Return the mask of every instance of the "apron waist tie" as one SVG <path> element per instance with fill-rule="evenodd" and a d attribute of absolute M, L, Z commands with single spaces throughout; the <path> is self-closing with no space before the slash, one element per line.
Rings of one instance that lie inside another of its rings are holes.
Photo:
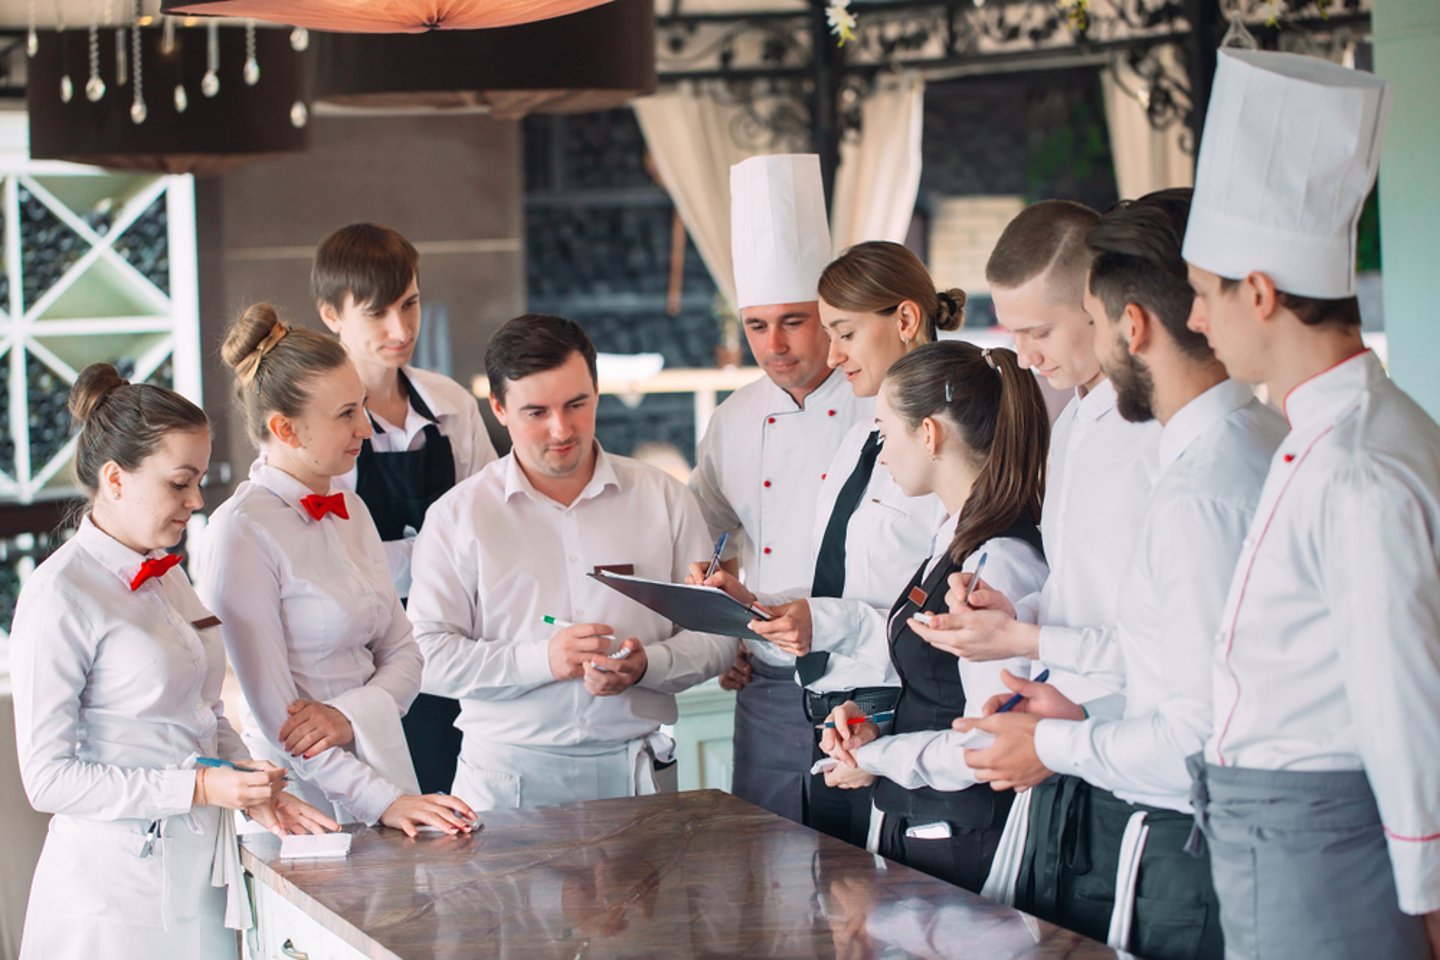
<path fill-rule="evenodd" d="M 1205 761 L 1202 753 L 1197 752 L 1186 758 L 1187 768 L 1192 778 L 1191 794 L 1190 798 L 1194 814 L 1194 822 L 1183 849 L 1187 854 L 1198 858 L 1204 856 L 1206 849 L 1205 833 L 1209 824 L 1209 807 L 1210 799 Z"/>

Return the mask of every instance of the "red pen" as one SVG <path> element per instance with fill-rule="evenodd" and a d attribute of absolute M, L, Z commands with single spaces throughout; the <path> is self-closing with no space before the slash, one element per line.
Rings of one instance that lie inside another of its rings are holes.
<path fill-rule="evenodd" d="M 855 726 L 867 722 L 881 723 L 892 720 L 894 716 L 894 710 L 888 710 L 875 713 L 871 715 L 847 718 L 847 726 Z M 833 721 L 827 721 L 824 723 L 816 726 L 816 730 L 835 729 L 837 724 Z"/>

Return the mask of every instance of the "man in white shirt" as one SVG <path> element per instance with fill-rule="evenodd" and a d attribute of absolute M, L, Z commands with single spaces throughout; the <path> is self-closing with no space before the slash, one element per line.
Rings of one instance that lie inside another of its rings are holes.
<path fill-rule="evenodd" d="M 1080 703 L 1117 691 L 1122 679 L 1119 649 L 1101 631 L 1074 629 L 1114 624 L 1121 581 L 1154 479 L 1159 429 L 1154 423 L 1128 423 L 1116 409 L 1116 389 L 1102 371 L 1084 298 L 1092 254 L 1084 240 L 1099 218 L 1093 210 L 1073 202 L 1051 200 L 1030 205 L 1006 226 L 986 266 L 998 320 L 1013 335 L 1019 360 L 1058 389 L 1074 389 L 1076 394 L 1057 419 L 1051 435 L 1049 470 L 1041 529 L 1050 574 L 1040 592 L 1013 602 L 995 590 L 977 589 L 967 609 L 961 604 L 967 578 L 953 577 L 949 613 L 938 616 L 931 627 L 913 626 L 924 639 L 971 660 L 990 660 L 1022 655 L 1044 661 L 1058 690 Z M 1062 778 L 1030 790 L 1012 807 L 1008 829 L 1023 832 L 1029 806 L 1027 863 L 1047 862 L 1063 840 L 1063 826 L 1084 782 Z M 1058 908 L 1053 887 L 1026 868 L 1013 895 L 1017 906 L 1048 919 L 1054 918 Z M 1018 862 L 1001 855 L 992 874 L 1011 873 L 1002 886 L 1010 888 Z"/>
<path fill-rule="evenodd" d="M 1195 200 L 1183 251 L 1200 304 L 1194 322 L 1236 379 L 1265 384 L 1291 426 L 1273 461 L 1222 612 L 1214 664 L 1214 729 L 1201 758 L 1193 760 L 1195 814 L 1211 853 L 1228 952 L 1238 958 L 1365 957 L 1412 958 L 1440 955 L 1440 603 L 1440 428 L 1394 384 L 1362 342 L 1354 273 L 1356 224 L 1377 170 L 1389 88 L 1381 79 L 1306 56 L 1222 49 L 1199 159 Z"/>
<path fill-rule="evenodd" d="M 600 569 L 669 581 L 683 580 L 691 560 L 710 549 L 703 519 L 687 488 L 658 469 L 604 452 L 594 438 L 597 394 L 594 346 L 577 323 L 559 318 L 526 314 L 501 327 L 486 350 L 492 409 L 511 435 L 512 452 L 449 491 L 432 507 L 416 544 L 409 611 L 425 660 L 421 690 L 461 700 L 462 751 L 452 792 L 478 810 L 555 804 L 649 793 L 673 785 L 672 765 L 674 744 L 658 727 L 677 720 L 674 693 L 720 673 L 734 661 L 736 640 L 674 631 L 669 621 L 587 576 Z"/>
<path fill-rule="evenodd" d="M 366 407 L 373 431 L 350 474 L 337 480 L 337 486 L 354 490 L 366 504 L 382 538 L 391 576 L 403 603 L 410 591 L 412 545 L 429 506 L 459 481 L 479 471 L 497 456 L 475 399 L 465 387 L 446 376 L 410 366 L 420 327 L 419 255 L 414 246 L 398 232 L 376 224 L 356 223 L 334 230 L 317 245 L 311 272 L 312 291 L 321 320 L 342 341 L 366 388 Z M 456 701 L 420 694 L 402 721 L 422 793 L 447 791 L 454 776 L 461 738 L 453 724 L 460 708 Z"/>
<path fill-rule="evenodd" d="M 853 423 L 873 417 L 873 401 L 856 398 L 841 371 L 827 368 L 828 337 L 821 326 L 815 292 L 819 276 L 830 259 L 830 242 L 817 155 L 754 156 L 731 169 L 732 234 L 737 300 L 747 340 L 764 377 L 737 391 L 718 407 L 702 440 L 690 484 L 712 535 L 730 534 L 724 558 L 733 574 L 737 560 L 748 586 L 759 594 L 786 594 L 807 589 L 815 573 L 811 540 L 814 506 L 831 459 Z M 736 690 L 732 793 L 794 822 L 801 822 L 803 780 L 811 761 L 814 733 L 794 678 L 795 658 L 771 644 L 748 640 L 734 668 L 722 678 L 722 685 Z"/>
<path fill-rule="evenodd" d="M 1116 389 L 1118 410 L 1128 421 L 1162 423 L 1158 476 L 1122 583 L 1116 623 L 1105 629 L 1124 656 L 1125 710 L 1121 720 L 1091 718 L 1047 684 L 1013 683 L 1026 698 L 1012 713 L 996 714 L 974 725 L 996 736 L 995 745 L 965 754 L 979 779 L 1025 788 L 1056 772 L 1081 777 L 1093 787 L 1072 836 L 1074 854 L 1037 868 L 1056 878 L 1060 920 L 1066 927 L 1155 960 L 1219 959 L 1224 950 L 1208 860 L 1188 855 L 1185 849 L 1193 821 L 1187 758 L 1202 747 L 1212 724 L 1210 665 L 1225 592 L 1274 451 L 1286 431 L 1283 418 L 1257 400 L 1248 386 L 1229 379 L 1203 338 L 1187 327 L 1195 300 L 1180 251 L 1190 202 L 1189 188 L 1157 192 L 1108 212 L 1087 237 L 1095 255 L 1085 299 L 1102 365 Z"/>

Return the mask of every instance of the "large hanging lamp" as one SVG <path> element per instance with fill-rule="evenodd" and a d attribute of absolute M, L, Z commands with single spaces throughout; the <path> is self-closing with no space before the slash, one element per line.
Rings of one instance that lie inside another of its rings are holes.
<path fill-rule="evenodd" d="M 511 26 L 562 16 L 602 5 L 610 0 L 163 0 L 162 10 L 169 14 L 245 18 L 327 31 L 365 33 L 422 33 L 438 30 L 462 30 Z"/>
<path fill-rule="evenodd" d="M 337 34 L 318 34 L 312 37 L 312 91 L 317 105 L 369 110 L 479 108 L 500 119 L 513 119 L 529 113 L 579 112 L 615 108 L 656 88 L 654 0 L 614 0 L 601 7 L 537 23 L 492 30 L 436 33 L 417 36 Z"/>
<path fill-rule="evenodd" d="M 210 175 L 259 158 L 303 150 L 309 146 L 306 80 L 301 53 L 293 49 L 288 30 L 178 29 L 169 29 L 128 27 L 117 42 L 99 42 L 84 30 L 40 31 L 34 56 L 29 60 L 26 92 L 31 156 L 40 159 L 58 159 L 122 170 Z"/>

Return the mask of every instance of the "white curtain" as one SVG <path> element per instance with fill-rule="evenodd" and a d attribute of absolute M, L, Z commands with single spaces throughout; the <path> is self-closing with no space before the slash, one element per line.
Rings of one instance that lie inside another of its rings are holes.
<path fill-rule="evenodd" d="M 874 92 L 861 102 L 862 125 L 860 131 L 849 133 L 842 144 L 831 213 L 832 243 L 837 253 L 856 243 L 871 240 L 904 241 L 912 219 L 921 178 L 924 81 L 918 75 L 906 74 L 882 79 Z"/>
<path fill-rule="evenodd" d="M 742 107 L 721 102 L 710 88 L 688 84 L 634 101 L 633 106 L 658 174 L 718 288 L 732 306 L 735 299 L 730 231 L 729 167 L 756 153 L 798 152 L 807 149 L 804 145 L 780 143 L 766 150 L 747 149 L 737 144 L 734 134 L 750 122 Z M 866 239 L 904 240 L 918 193 L 921 162 L 920 147 L 923 106 L 923 81 L 915 76 L 886 78 L 861 105 L 863 129 L 843 142 L 830 218 L 833 245 L 837 251 Z"/>
<path fill-rule="evenodd" d="M 1146 81 L 1131 70 L 1127 64 L 1117 60 L 1100 75 L 1119 198 L 1134 199 L 1156 190 L 1172 187 L 1193 186 L 1193 158 L 1181 149 L 1181 139 L 1186 133 L 1185 125 L 1177 120 L 1165 131 L 1156 131 L 1148 121 L 1143 99 L 1149 95 Z M 1156 51 L 1167 74 L 1174 75 L 1180 72 L 1176 46 L 1167 45 Z"/>

